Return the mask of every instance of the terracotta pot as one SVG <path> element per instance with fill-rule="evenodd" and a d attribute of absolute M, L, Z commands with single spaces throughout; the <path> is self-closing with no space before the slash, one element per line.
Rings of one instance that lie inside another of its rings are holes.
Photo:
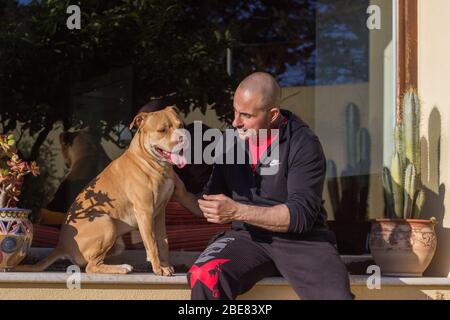
<path fill-rule="evenodd" d="M 395 276 L 421 276 L 430 263 L 436 251 L 437 241 L 434 227 L 436 223 L 436 219 L 432 218 L 431 220 L 421 220 L 409 219 L 405 220 L 389 219 L 380 219 L 372 220 L 372 224 L 369 245 L 373 257 L 376 263 L 381 268 L 381 274 Z"/>
<path fill-rule="evenodd" d="M 0 208 L 0 271 L 5 271 L 13 268 L 19 264 L 25 257 L 31 244 L 33 235 L 33 227 L 31 221 L 27 218 L 31 211 L 30 210 L 15 208 Z"/>

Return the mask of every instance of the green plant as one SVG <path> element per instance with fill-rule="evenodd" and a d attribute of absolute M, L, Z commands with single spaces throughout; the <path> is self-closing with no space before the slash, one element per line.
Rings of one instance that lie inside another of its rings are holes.
<path fill-rule="evenodd" d="M 331 203 L 336 221 L 354 221 L 356 220 L 365 221 L 367 216 L 367 204 L 370 180 L 369 176 L 371 152 L 370 154 L 371 143 L 369 133 L 366 128 L 360 128 L 360 113 L 358 108 L 355 104 L 351 103 L 347 106 L 345 116 L 346 120 L 347 160 L 347 168 L 342 171 L 341 177 L 337 178 L 337 170 L 335 162 L 331 160 L 327 161 L 327 181 Z"/>
<path fill-rule="evenodd" d="M 39 169 L 35 161 L 28 163 L 20 159 L 15 146 L 16 143 L 13 135 L 0 135 L 0 208 L 15 207 L 19 199 L 24 177 L 30 173 L 34 176 L 39 175 Z"/>
<path fill-rule="evenodd" d="M 89 127 L 101 134 L 102 138 L 123 148 L 118 136 L 121 128 L 130 122 L 138 108 L 148 102 L 149 97 L 162 96 L 176 92 L 176 104 L 185 115 L 197 108 L 204 113 L 211 107 L 220 119 L 232 123 L 232 97 L 239 80 L 253 70 L 270 70 L 276 75 L 283 74 L 298 63 L 299 56 L 307 62 L 314 55 L 316 34 L 314 21 L 316 14 L 315 6 L 295 1 L 266 1 L 263 5 L 259 0 L 199 1 L 173 0 L 83 0 L 81 6 L 81 30 L 69 30 L 66 25 L 68 1 L 42 0 L 27 1 L 28 5 L 16 0 L 0 0 L 0 133 L 10 132 L 20 127 L 35 139 L 26 160 L 38 160 L 44 141 L 60 122 L 65 130 Z M 227 54 L 229 48 L 233 51 L 232 77 L 226 72 Z M 307 73 L 313 78 L 315 69 L 313 64 L 308 64 Z M 338 70 L 344 70 L 341 63 Z"/>
<path fill-rule="evenodd" d="M 425 196 L 421 182 L 420 141 L 420 136 L 419 132 L 420 124 L 420 101 L 414 89 L 409 89 L 405 94 L 403 98 L 403 102 L 398 111 L 394 137 L 395 141 L 395 150 L 391 162 L 390 169 L 386 167 L 383 170 L 383 182 L 386 204 L 386 217 L 391 218 L 406 219 L 417 218 L 420 214 L 424 201 Z"/>

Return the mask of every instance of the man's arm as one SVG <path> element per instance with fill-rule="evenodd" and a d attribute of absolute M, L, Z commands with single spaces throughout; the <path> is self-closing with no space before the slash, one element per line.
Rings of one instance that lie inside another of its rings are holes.
<path fill-rule="evenodd" d="M 199 207 L 208 221 L 215 223 L 223 224 L 235 220 L 242 221 L 271 231 L 280 232 L 295 233 L 300 234 L 311 230 L 321 210 L 322 200 L 322 191 L 325 174 L 325 160 L 320 143 L 317 139 L 313 138 L 301 142 L 301 147 L 297 149 L 290 159 L 290 163 L 287 182 L 288 195 L 286 203 L 270 207 L 264 207 L 241 204 L 234 201 L 223 194 L 204 196 L 204 200 L 198 199 Z"/>
<path fill-rule="evenodd" d="M 289 210 L 287 206 L 283 204 L 270 207 L 263 207 L 240 204 L 240 208 L 237 215 L 237 220 L 271 231 L 276 232 L 287 232 L 289 228 L 290 221 L 290 217 Z"/>
<path fill-rule="evenodd" d="M 199 207 L 208 221 L 212 223 L 223 224 L 233 221 L 240 221 L 275 232 L 288 232 L 290 221 L 290 216 L 288 207 L 286 205 L 282 204 L 270 207 L 263 207 L 244 204 L 239 203 L 222 194 L 217 195 L 204 195 L 204 200 L 198 199 Z"/>

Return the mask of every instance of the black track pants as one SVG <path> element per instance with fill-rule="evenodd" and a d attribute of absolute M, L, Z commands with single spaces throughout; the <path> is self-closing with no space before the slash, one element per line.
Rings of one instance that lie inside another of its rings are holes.
<path fill-rule="evenodd" d="M 328 242 L 288 240 L 274 237 L 269 241 L 256 238 L 245 230 L 232 230 L 218 236 L 205 250 L 198 258 L 187 274 L 188 282 L 191 289 L 191 299 L 196 300 L 216 299 L 231 300 L 251 289 L 257 282 L 265 277 L 282 275 L 290 284 L 301 299 L 353 299 L 354 297 L 350 290 L 348 273 L 335 247 Z"/>

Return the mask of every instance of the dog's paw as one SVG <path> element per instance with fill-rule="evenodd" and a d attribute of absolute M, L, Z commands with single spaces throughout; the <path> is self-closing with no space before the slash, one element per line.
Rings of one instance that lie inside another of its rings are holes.
<path fill-rule="evenodd" d="M 124 273 L 131 273 L 133 271 L 133 267 L 131 265 L 127 264 L 123 264 L 118 266 L 121 267 L 124 271 Z"/>
<path fill-rule="evenodd" d="M 153 271 L 156 275 L 161 276 L 172 276 L 174 272 L 174 268 L 171 266 L 162 266 L 159 268 L 153 268 Z"/>

